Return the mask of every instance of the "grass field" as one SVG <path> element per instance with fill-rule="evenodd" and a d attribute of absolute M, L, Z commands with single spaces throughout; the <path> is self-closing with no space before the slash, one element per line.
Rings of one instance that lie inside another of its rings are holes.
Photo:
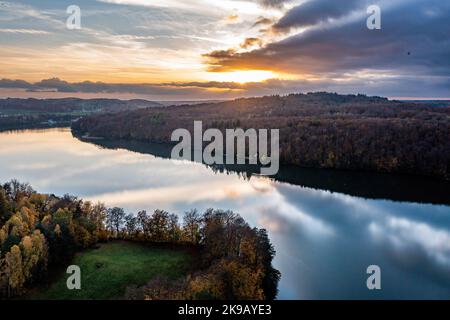
<path fill-rule="evenodd" d="M 43 289 L 29 297 L 33 299 L 113 299 L 123 297 L 126 287 L 134 285 L 141 286 L 157 275 L 163 275 L 173 279 L 179 278 L 186 274 L 190 267 L 192 260 L 191 254 L 182 251 L 169 249 L 153 248 L 127 242 L 113 242 L 100 245 L 99 249 L 91 249 L 77 255 L 71 264 L 80 266 L 81 272 L 81 290 L 68 290 L 66 284 L 68 274 L 62 273 L 47 289 Z"/>

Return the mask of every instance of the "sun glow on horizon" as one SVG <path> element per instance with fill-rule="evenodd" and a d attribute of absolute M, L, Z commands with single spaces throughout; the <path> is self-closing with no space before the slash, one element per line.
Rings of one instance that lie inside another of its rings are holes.
<path fill-rule="evenodd" d="M 265 81 L 270 79 L 279 78 L 279 75 L 271 71 L 257 70 L 249 70 L 247 71 L 243 71 L 221 72 L 212 72 L 208 73 L 207 80 L 211 81 L 226 82 L 234 82 L 244 84 L 242 83 L 259 82 Z"/>

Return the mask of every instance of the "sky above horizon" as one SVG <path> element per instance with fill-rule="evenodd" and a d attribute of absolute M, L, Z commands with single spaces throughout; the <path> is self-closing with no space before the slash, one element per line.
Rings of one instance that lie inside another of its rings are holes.
<path fill-rule="evenodd" d="M 176 0 L 21 0 L 17 1 L 0 1 L 0 97 L 64 97 L 69 96 L 90 97 L 145 98 L 155 100 L 172 100 L 226 99 L 239 97 L 316 91 L 376 95 L 399 98 L 450 98 L 450 1 L 429 0 Z M 366 25 L 368 7 L 375 4 L 381 8 L 381 30 L 369 30 Z M 69 30 L 65 22 L 70 15 L 66 11 L 71 4 L 81 8 L 81 30 Z"/>

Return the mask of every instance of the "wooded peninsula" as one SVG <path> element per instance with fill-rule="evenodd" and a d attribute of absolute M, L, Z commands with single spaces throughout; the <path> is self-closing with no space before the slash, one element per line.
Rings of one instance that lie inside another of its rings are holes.
<path fill-rule="evenodd" d="M 117 298 L 154 300 L 163 299 L 243 299 L 272 300 L 277 296 L 280 272 L 271 266 L 275 253 L 266 230 L 250 227 L 241 216 L 231 211 L 208 209 L 202 215 L 195 209 L 184 213 L 182 224 L 178 220 L 178 216 L 162 210 L 155 210 L 151 215 L 142 210 L 136 214 L 126 214 L 122 208 L 107 208 L 101 203 L 94 204 L 68 195 L 61 197 L 37 193 L 31 186 L 14 180 L 0 186 L 0 298 L 58 299 L 71 298 L 84 299 Z M 83 281 L 82 289 L 73 293 L 66 287 L 66 274 L 60 270 L 72 264 L 82 267 Z M 60 278 L 55 284 L 50 281 L 56 277 Z"/>

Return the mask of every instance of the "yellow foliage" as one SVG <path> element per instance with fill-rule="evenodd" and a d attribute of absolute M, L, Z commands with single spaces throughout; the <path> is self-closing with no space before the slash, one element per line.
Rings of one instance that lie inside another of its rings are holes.
<path fill-rule="evenodd" d="M 6 228 L 10 230 L 10 235 L 15 236 L 20 238 L 29 233 L 29 230 L 27 224 L 24 224 L 21 215 L 18 213 L 16 213 L 8 220 L 6 224 Z"/>
<path fill-rule="evenodd" d="M 50 227 L 52 220 L 52 216 L 49 214 L 45 216 L 44 217 L 41 222 L 41 224 L 44 228 L 48 230 Z"/>
<path fill-rule="evenodd" d="M 30 236 L 25 236 L 24 238 L 23 236 L 22 243 L 21 241 L 23 247 L 24 253 L 27 253 L 32 251 L 33 243 L 32 245 L 32 240 Z"/>
<path fill-rule="evenodd" d="M 27 223 L 30 230 L 33 229 L 34 229 L 37 217 L 37 214 L 33 208 L 22 207 L 21 210 L 21 212 L 22 220 Z"/>
<path fill-rule="evenodd" d="M 3 228 L 1 228 L 0 231 L 0 247 L 2 246 L 8 235 L 6 230 Z"/>
<path fill-rule="evenodd" d="M 8 278 L 8 283 L 11 289 L 18 291 L 21 289 L 25 281 L 23 274 L 22 265 L 22 257 L 20 248 L 15 244 L 11 249 L 6 255 L 5 259 L 6 263 L 6 274 Z"/>

